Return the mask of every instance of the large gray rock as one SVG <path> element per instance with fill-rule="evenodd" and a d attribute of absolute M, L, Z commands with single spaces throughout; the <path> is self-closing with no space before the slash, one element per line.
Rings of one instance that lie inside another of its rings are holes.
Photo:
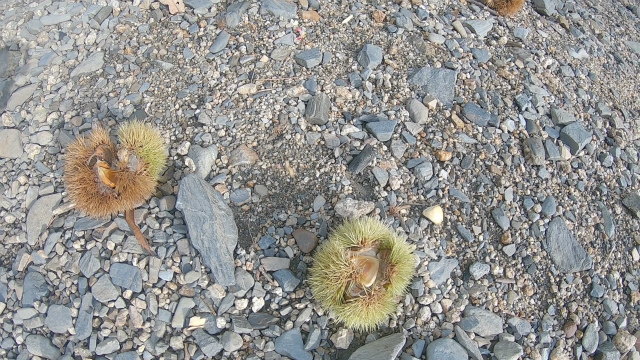
<path fill-rule="evenodd" d="M 406 108 L 412 120 L 416 123 L 421 124 L 425 124 L 428 120 L 428 108 L 420 101 L 414 98 L 407 101 Z"/>
<path fill-rule="evenodd" d="M 447 338 L 443 338 L 432 341 L 427 347 L 426 354 L 426 360 L 467 360 L 468 358 L 467 351 L 459 344 L 455 340 Z"/>
<path fill-rule="evenodd" d="M 285 19 L 297 18 L 297 7 L 294 3 L 283 0 L 263 0 L 260 9 L 260 13 L 269 13 L 277 17 L 281 17 Z"/>
<path fill-rule="evenodd" d="M 8 100 L 6 107 L 8 111 L 13 111 L 19 106 L 25 103 L 33 94 L 37 88 L 38 84 L 31 84 L 16 90 L 11 96 Z"/>
<path fill-rule="evenodd" d="M 437 262 L 430 262 L 428 265 L 428 269 L 430 273 L 431 279 L 436 283 L 437 287 L 447 281 L 450 277 L 451 272 L 458 266 L 458 259 L 452 259 L 444 258 Z"/>
<path fill-rule="evenodd" d="M 119 295 L 118 289 L 113 285 L 108 275 L 104 273 L 92 287 L 92 293 L 95 299 L 103 303 L 107 303 L 108 302 L 116 299 Z"/>
<path fill-rule="evenodd" d="M 364 345 L 356 350 L 349 358 L 349 360 L 395 360 L 402 349 L 406 341 L 405 336 L 401 333 L 397 333 L 395 334 L 389 335 Z"/>
<path fill-rule="evenodd" d="M 369 122 L 364 126 L 370 133 L 380 141 L 384 142 L 390 140 L 394 132 L 394 130 L 397 124 L 397 120 L 379 120 L 381 121 Z"/>
<path fill-rule="evenodd" d="M 467 20 L 464 24 L 467 28 L 471 29 L 479 38 L 484 38 L 493 27 L 493 20 L 486 20 L 476 19 L 474 20 Z"/>
<path fill-rule="evenodd" d="M 495 356 L 497 360 L 515 360 L 520 359 L 523 354 L 523 350 L 522 346 L 512 341 L 505 340 L 501 340 L 495 345 L 493 350 Z"/>
<path fill-rule="evenodd" d="M 564 126 L 576 122 L 574 115 L 567 111 L 561 108 L 553 107 L 550 112 L 553 123 L 556 125 Z"/>
<path fill-rule="evenodd" d="M 23 148 L 20 136 L 21 136 L 20 130 L 14 129 L 2 129 L 0 132 L 0 158 L 19 158 L 23 153 Z"/>
<path fill-rule="evenodd" d="M 48 226 L 53 216 L 53 209 L 57 206 L 61 199 L 61 194 L 57 193 L 49 195 L 40 198 L 33 203 L 28 213 L 26 222 L 27 238 L 28 245 L 35 245 L 39 237 Z"/>
<path fill-rule="evenodd" d="M 134 292 L 140 292 L 142 289 L 142 278 L 141 274 L 140 269 L 132 265 L 121 263 L 115 263 L 111 265 L 109 273 L 111 280 L 113 284 L 133 291 Z"/>
<path fill-rule="evenodd" d="M 317 125 L 322 125 L 326 124 L 329 120 L 329 116 L 330 108 L 331 104 L 328 95 L 322 93 L 318 93 L 317 95 L 310 99 L 305 109 L 305 117 L 309 123 Z"/>
<path fill-rule="evenodd" d="M 622 201 L 623 205 L 634 215 L 638 218 L 640 218 L 640 193 L 636 192 L 632 192 L 627 195 L 626 195 Z"/>
<path fill-rule="evenodd" d="M 484 360 L 481 354 L 478 346 L 476 342 L 469 337 L 463 329 L 456 325 L 455 327 L 456 339 L 466 350 L 468 354 L 472 359 L 477 360 Z"/>
<path fill-rule="evenodd" d="M 583 349 L 586 354 L 593 354 L 596 350 L 598 345 L 599 339 L 598 333 L 600 328 L 598 323 L 597 322 L 593 323 L 590 323 L 585 330 L 582 338 L 581 342 Z"/>
<path fill-rule="evenodd" d="M 51 341 L 47 338 L 41 335 L 33 335 L 33 334 L 26 337 L 25 342 L 28 352 L 33 355 L 48 359 L 55 360 L 59 358 L 61 354 L 58 348 L 52 345 Z"/>
<path fill-rule="evenodd" d="M 73 77 L 85 74 L 93 73 L 102 68 L 104 64 L 104 52 L 96 52 L 88 57 L 81 63 L 75 68 L 71 72 L 69 77 Z"/>
<path fill-rule="evenodd" d="M 172 328 L 180 329 L 184 327 L 187 316 L 190 310 L 196 305 L 193 298 L 187 297 L 181 297 L 177 305 L 175 310 L 174 315 L 171 321 Z"/>
<path fill-rule="evenodd" d="M 313 48 L 311 49 L 305 50 L 298 53 L 294 56 L 296 63 L 309 69 L 321 64 L 323 55 L 319 48 Z"/>
<path fill-rule="evenodd" d="M 479 126 L 486 126 L 488 125 L 492 115 L 487 111 L 476 104 L 471 102 L 466 104 L 463 108 L 463 114 L 466 119 Z"/>
<path fill-rule="evenodd" d="M 229 28 L 234 28 L 239 25 L 242 16 L 246 11 L 250 5 L 250 1 L 237 1 L 227 7 L 225 15 L 226 25 Z"/>
<path fill-rule="evenodd" d="M 371 69 L 375 69 L 382 61 L 383 56 L 382 49 L 378 46 L 371 44 L 365 44 L 360 52 L 357 59 L 359 64 L 365 68 Z"/>
<path fill-rule="evenodd" d="M 533 7 L 535 11 L 542 15 L 549 16 L 551 16 L 557 13 L 554 0 L 533 0 Z"/>
<path fill-rule="evenodd" d="M 208 357 L 212 358 L 223 350 L 223 346 L 215 337 L 208 334 L 202 329 L 196 329 L 192 334 L 200 350 Z"/>
<path fill-rule="evenodd" d="M 436 98 L 447 107 L 451 107 L 453 105 L 453 101 L 455 94 L 455 84 L 458 72 L 443 68 L 439 68 L 423 67 L 409 77 L 408 80 L 409 84 L 421 87 L 426 93 L 431 95 Z"/>
<path fill-rule="evenodd" d="M 238 230 L 231 210 L 220 194 L 205 181 L 194 174 L 190 174 L 181 180 L 176 206 L 183 214 L 188 228 L 192 245 L 200 252 L 204 263 L 212 272 L 216 282 L 223 286 L 233 285 L 235 281 L 234 251 L 238 238 Z"/>
<path fill-rule="evenodd" d="M 29 307 L 33 306 L 34 302 L 41 299 L 49 294 L 49 290 L 45 279 L 43 275 L 35 271 L 31 271 L 25 276 L 24 280 L 22 300 L 22 307 Z"/>
<path fill-rule="evenodd" d="M 459 324 L 460 328 L 468 332 L 472 332 L 483 337 L 495 335 L 502 333 L 504 321 L 501 317 L 487 310 L 472 306 L 467 306 L 464 311 L 464 316 Z"/>
<path fill-rule="evenodd" d="M 68 329 L 72 327 L 72 316 L 71 311 L 67 306 L 53 304 L 49 306 L 45 323 L 50 330 L 55 333 L 66 333 Z"/>
<path fill-rule="evenodd" d="M 547 250 L 550 253 L 552 260 L 559 270 L 565 273 L 568 273 L 590 269 L 592 266 L 592 260 L 590 256 L 584 249 L 575 239 L 562 218 L 556 217 L 550 223 L 546 234 Z"/>
<path fill-rule="evenodd" d="M 570 148 L 572 154 L 575 155 L 579 153 L 591 140 L 592 136 L 592 132 L 585 129 L 582 123 L 578 122 L 575 122 L 568 125 L 561 130 L 560 135 L 561 140 Z"/>
<path fill-rule="evenodd" d="M 92 303 L 93 301 L 93 295 L 88 292 L 82 298 L 81 304 L 78 313 L 75 325 L 75 330 L 76 336 L 79 341 L 89 338 L 92 332 L 92 328 L 93 312 L 94 308 Z"/>
<path fill-rule="evenodd" d="M 287 356 L 295 360 L 310 360 L 314 357 L 308 352 L 304 350 L 303 339 L 299 328 L 294 328 L 284 333 L 275 339 L 275 350 L 278 354 L 282 355 Z"/>
<path fill-rule="evenodd" d="M 211 145 L 205 148 L 203 148 L 198 145 L 194 145 L 189 148 L 188 157 L 192 159 L 196 167 L 195 173 L 200 177 L 204 179 L 208 176 L 212 169 L 215 164 L 216 159 L 218 155 L 218 149 L 216 145 Z"/>
<path fill-rule="evenodd" d="M 209 50 L 209 52 L 215 54 L 223 50 L 227 45 L 230 39 L 231 35 L 227 32 L 223 30 L 217 35 L 216 39 L 212 45 Z"/>

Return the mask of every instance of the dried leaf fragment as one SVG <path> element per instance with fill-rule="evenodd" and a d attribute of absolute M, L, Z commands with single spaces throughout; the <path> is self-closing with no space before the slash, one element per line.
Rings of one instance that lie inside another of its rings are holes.
<path fill-rule="evenodd" d="M 160 4 L 161 3 L 168 6 L 170 14 L 172 14 L 181 13 L 185 11 L 185 5 L 183 1 L 181 0 L 160 0 Z"/>

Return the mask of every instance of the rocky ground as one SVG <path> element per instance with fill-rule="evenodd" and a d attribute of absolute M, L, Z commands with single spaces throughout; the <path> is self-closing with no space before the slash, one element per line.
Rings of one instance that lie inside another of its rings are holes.
<path fill-rule="evenodd" d="M 640 81 L 640 6 L 632 0 L 529 1 L 519 16 L 503 19 L 477 3 L 457 0 L 368 1 L 188 0 L 185 13 L 170 14 L 168 6 L 151 0 L 37 1 L 6 0 L 0 3 L 2 47 L 0 51 L 0 242 L 0 357 L 10 359 L 46 358 L 167 359 L 468 359 L 640 359 L 640 156 Z M 416 277 L 393 317 L 376 332 L 360 333 L 346 329 L 316 304 L 305 281 L 314 249 L 345 216 L 378 215 L 416 246 Z M 156 196 L 135 213 L 158 256 L 143 253 L 123 218 L 93 220 L 72 209 L 62 181 L 65 145 L 97 124 L 111 128 L 132 118 L 156 124 L 169 145 L 170 159 Z M 435 225 L 426 210 L 434 205 L 443 208 L 444 222 Z"/>

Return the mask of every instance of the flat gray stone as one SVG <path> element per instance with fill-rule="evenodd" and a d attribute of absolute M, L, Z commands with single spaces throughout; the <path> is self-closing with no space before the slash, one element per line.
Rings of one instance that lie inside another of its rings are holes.
<path fill-rule="evenodd" d="M 102 303 L 106 303 L 114 300 L 118 298 L 119 294 L 118 290 L 112 283 L 108 275 L 106 274 L 101 276 L 98 280 L 92 287 L 92 293 L 95 299 Z"/>
<path fill-rule="evenodd" d="M 80 341 L 84 340 L 90 337 L 92 332 L 92 328 L 93 312 L 94 308 L 92 303 L 93 301 L 93 297 L 92 293 L 88 292 L 82 297 L 81 305 L 78 313 L 75 324 L 75 328 L 76 338 Z"/>
<path fill-rule="evenodd" d="M 51 341 L 47 338 L 41 335 L 37 335 L 31 334 L 26 337 L 25 342 L 27 350 L 30 354 L 41 357 L 47 359 L 53 360 L 57 360 L 61 355 L 61 354 L 58 348 L 52 345 Z"/>
<path fill-rule="evenodd" d="M 236 269 L 234 276 L 235 276 L 235 284 L 230 286 L 229 287 L 228 291 L 233 293 L 236 297 L 240 298 L 244 296 L 254 285 L 255 281 L 252 275 L 244 269 L 240 267 Z"/>
<path fill-rule="evenodd" d="M 28 100 L 29 100 L 39 85 L 35 84 L 32 84 L 30 85 L 24 86 L 14 91 L 8 100 L 6 105 L 6 109 L 10 111 L 14 111 L 17 107 L 22 105 Z"/>
<path fill-rule="evenodd" d="M 551 256 L 552 260 L 559 270 L 565 273 L 570 273 L 578 271 L 587 270 L 592 267 L 592 260 L 590 256 L 584 249 L 575 239 L 562 218 L 556 217 L 550 223 L 546 233 L 547 249 Z"/>
<path fill-rule="evenodd" d="M 113 360 L 140 360 L 140 357 L 136 351 L 130 351 L 126 352 L 120 353 L 114 356 Z"/>
<path fill-rule="evenodd" d="M 530 323 L 527 321 L 518 317 L 512 317 L 508 319 L 507 323 L 515 332 L 516 333 L 520 335 L 525 336 L 533 332 L 533 329 Z"/>
<path fill-rule="evenodd" d="M 503 326 L 504 322 L 501 317 L 487 310 L 469 305 L 464 309 L 464 316 L 458 325 L 464 330 L 468 332 L 472 332 L 478 335 L 485 337 L 499 334 L 503 332 Z"/>
<path fill-rule="evenodd" d="M 323 56 L 321 51 L 317 48 L 312 48 L 314 49 L 305 50 L 298 53 L 294 56 L 296 63 L 309 69 L 321 64 Z"/>
<path fill-rule="evenodd" d="M 495 356 L 497 360 L 516 360 L 520 359 L 523 354 L 523 350 L 522 346 L 512 341 L 500 340 L 494 347 L 493 351 Z"/>
<path fill-rule="evenodd" d="M 491 57 L 491 54 L 488 49 L 473 48 L 472 47 L 471 52 L 473 56 L 478 62 L 478 63 L 483 64 L 489 61 Z"/>
<path fill-rule="evenodd" d="M 74 231 L 84 231 L 91 230 L 95 229 L 104 225 L 108 222 L 111 222 L 108 219 L 94 218 L 87 216 L 82 218 L 81 218 L 74 222 L 73 227 Z"/>
<path fill-rule="evenodd" d="M 80 270 L 85 277 L 89 278 L 94 275 L 96 271 L 100 268 L 100 262 L 93 253 L 94 252 L 90 250 L 85 252 L 82 256 L 79 261 L 79 266 Z"/>
<path fill-rule="evenodd" d="M 357 200 L 350 198 L 346 198 L 339 201 L 334 207 L 335 213 L 344 218 L 353 219 L 366 215 L 373 211 L 375 207 L 374 203 L 370 201 L 361 200 Z"/>
<path fill-rule="evenodd" d="M 142 278 L 141 274 L 140 269 L 132 265 L 121 263 L 113 263 L 110 268 L 109 274 L 111 278 L 113 284 L 135 292 L 142 292 Z"/>
<path fill-rule="evenodd" d="M 275 341 L 275 350 L 278 354 L 283 355 L 295 360 L 312 360 L 313 356 L 308 352 L 304 348 L 301 332 L 299 328 L 294 328 L 277 337 Z"/>
<path fill-rule="evenodd" d="M 196 167 L 195 174 L 204 179 L 211 173 L 218 155 L 218 147 L 215 145 L 211 145 L 205 148 L 198 145 L 193 145 L 189 148 L 188 157 L 192 159 Z"/>
<path fill-rule="evenodd" d="M 223 30 L 217 35 L 216 39 L 212 45 L 209 49 L 209 52 L 215 54 L 221 52 L 227 45 L 230 39 L 231 35 L 227 32 Z"/>
<path fill-rule="evenodd" d="M 483 127 L 488 125 L 492 115 L 487 111 L 478 105 L 474 103 L 467 103 L 463 108 L 463 114 L 465 118 L 475 124 Z"/>
<path fill-rule="evenodd" d="M 510 221 L 508 217 L 506 215 L 503 209 L 499 207 L 495 208 L 491 211 L 491 213 L 493 218 L 501 229 L 504 231 L 508 230 L 510 227 Z"/>
<path fill-rule="evenodd" d="M 178 302 L 175 310 L 174 315 L 171 321 L 171 326 L 176 329 L 180 329 L 185 326 L 185 322 L 187 315 L 192 308 L 196 305 L 193 298 L 187 297 L 182 297 Z"/>
<path fill-rule="evenodd" d="M 101 24 L 112 14 L 113 10 L 112 6 L 102 6 L 102 7 L 96 14 L 93 19 L 99 24 Z"/>
<path fill-rule="evenodd" d="M 493 27 L 493 21 L 489 20 L 468 20 L 463 24 L 468 28 L 480 38 L 484 38 Z"/>
<path fill-rule="evenodd" d="M 640 218 L 640 193 L 636 192 L 631 192 L 627 195 L 625 197 L 622 201 L 623 204 L 635 217 Z"/>
<path fill-rule="evenodd" d="M 469 272 L 472 277 L 476 280 L 478 280 L 489 273 L 490 271 L 490 265 L 485 263 L 478 262 L 474 262 L 469 268 Z"/>
<path fill-rule="evenodd" d="M 546 156 L 547 160 L 553 161 L 557 161 L 562 160 L 562 155 L 561 157 L 560 151 L 558 147 L 553 141 L 552 139 L 548 138 L 547 138 L 544 143 L 545 148 L 546 152 Z"/>
<path fill-rule="evenodd" d="M 357 60 L 359 64 L 365 68 L 371 69 L 375 69 L 382 62 L 383 54 L 382 49 L 378 46 L 371 44 L 365 44 L 359 53 Z"/>
<path fill-rule="evenodd" d="M 249 6 L 251 2 L 249 1 L 237 1 L 228 6 L 225 14 L 226 26 L 230 28 L 234 28 L 239 25 L 243 14 L 245 13 Z"/>
<path fill-rule="evenodd" d="M 67 330 L 73 326 L 72 321 L 72 316 L 71 311 L 67 306 L 53 304 L 48 307 L 47 314 L 45 321 L 45 325 L 53 332 L 62 334 L 67 332 Z"/>
<path fill-rule="evenodd" d="M 208 0 L 184 0 L 184 4 L 188 6 L 193 9 L 200 10 L 207 10 L 211 8 L 214 4 L 212 1 Z"/>
<path fill-rule="evenodd" d="M 595 323 L 590 323 L 585 330 L 581 342 L 583 350 L 586 354 L 593 354 L 596 350 L 598 345 L 599 339 L 598 332 L 600 328 L 597 322 Z"/>
<path fill-rule="evenodd" d="M 300 284 L 301 280 L 295 277 L 295 275 L 288 269 L 282 269 L 276 271 L 272 274 L 274 278 L 278 283 L 281 288 L 286 292 L 290 292 L 294 291 L 296 287 Z"/>
<path fill-rule="evenodd" d="M 274 257 L 266 257 L 261 259 L 260 258 L 260 263 L 264 267 L 266 271 L 275 271 L 283 269 L 288 269 L 290 265 L 290 258 Z"/>
<path fill-rule="evenodd" d="M 437 262 L 433 262 L 433 261 L 428 264 L 428 269 L 430 273 L 431 278 L 436 284 L 438 286 L 446 282 L 450 277 L 451 273 L 458 265 L 458 259 L 452 259 L 444 258 Z"/>
<path fill-rule="evenodd" d="M 572 154 L 575 155 L 579 153 L 591 140 L 592 136 L 592 132 L 585 129 L 581 122 L 575 122 L 568 125 L 561 130 L 560 134 L 560 138 L 570 149 Z"/>
<path fill-rule="evenodd" d="M 287 20 L 293 18 L 297 18 L 297 6 L 293 3 L 287 1 L 281 0 L 263 0 L 260 9 L 260 13 L 268 13 L 274 16 L 283 18 Z"/>
<path fill-rule="evenodd" d="M 223 286 L 233 285 L 235 282 L 234 271 L 235 273 L 234 252 L 238 238 L 238 230 L 231 210 L 220 194 L 201 178 L 194 174 L 190 174 L 181 180 L 176 206 L 183 214 L 189 231 L 189 235 L 193 246 L 202 256 L 204 264 L 211 270 L 216 281 Z"/>
<path fill-rule="evenodd" d="M 71 78 L 85 74 L 93 73 L 101 69 L 104 65 L 104 52 L 96 52 L 88 57 L 71 71 L 70 76 Z"/>
<path fill-rule="evenodd" d="M 469 242 L 473 242 L 475 240 L 473 235 L 472 232 L 465 227 L 461 224 L 457 224 L 456 227 L 457 231 L 460 235 L 464 239 Z"/>
<path fill-rule="evenodd" d="M 478 346 L 476 342 L 469 337 L 466 332 L 456 325 L 455 327 L 456 339 L 459 344 L 465 349 L 466 349 L 467 353 L 472 359 L 477 360 L 484 360 L 481 354 Z"/>
<path fill-rule="evenodd" d="M 628 46 L 630 50 L 636 54 L 640 54 L 640 42 L 630 41 L 625 41 L 625 44 Z"/>
<path fill-rule="evenodd" d="M 22 307 L 32 307 L 35 301 L 37 301 L 45 297 L 49 294 L 49 290 L 45 279 L 43 275 L 35 271 L 31 271 L 27 273 L 24 279 L 22 302 Z"/>
<path fill-rule="evenodd" d="M 541 138 L 537 137 L 532 137 L 524 139 L 524 149 L 527 159 L 530 164 L 540 166 L 545 164 L 545 158 L 546 152 Z"/>
<path fill-rule="evenodd" d="M 427 123 L 428 119 L 428 108 L 420 101 L 414 98 L 407 101 L 406 108 L 412 121 L 419 124 L 423 124 Z"/>
<path fill-rule="evenodd" d="M 12 159 L 19 158 L 23 153 L 23 146 L 21 140 L 21 134 L 20 130 L 14 129 L 0 129 L 0 158 L 7 158 Z"/>
<path fill-rule="evenodd" d="M 252 327 L 256 330 L 260 330 L 265 329 L 272 325 L 276 325 L 279 321 L 279 319 L 270 314 L 266 313 L 252 313 L 248 315 L 247 320 Z"/>
<path fill-rule="evenodd" d="M 95 349 L 96 356 L 97 355 L 104 355 L 113 353 L 119 350 L 120 349 L 120 345 L 117 338 L 113 337 L 109 337 L 98 343 Z"/>
<path fill-rule="evenodd" d="M 196 329 L 192 334 L 198 347 L 206 357 L 212 358 L 221 352 L 224 348 L 221 342 L 216 339 L 215 337 L 208 334 L 202 329 Z"/>
<path fill-rule="evenodd" d="M 406 341 L 406 337 L 401 333 L 395 333 L 371 342 L 362 346 L 352 353 L 348 360 L 394 360 L 402 350 Z"/>
<path fill-rule="evenodd" d="M 574 115 L 567 111 L 563 109 L 555 107 L 552 107 L 550 112 L 552 121 L 555 125 L 564 126 L 568 125 L 572 123 L 576 122 Z"/>
<path fill-rule="evenodd" d="M 244 316 L 239 315 L 235 316 L 231 315 L 232 327 L 232 331 L 237 334 L 250 333 L 254 330 L 250 323 L 248 321 L 246 317 Z"/>
<path fill-rule="evenodd" d="M 231 192 L 229 196 L 229 200 L 235 205 L 239 206 L 249 202 L 251 199 L 251 190 L 248 188 L 241 188 Z"/>
<path fill-rule="evenodd" d="M 556 212 L 557 208 L 557 203 L 555 199 L 556 198 L 550 195 L 546 197 L 541 206 L 541 211 L 542 215 L 549 217 L 553 216 Z"/>
<path fill-rule="evenodd" d="M 370 122 L 366 123 L 365 128 L 375 137 L 380 141 L 384 142 L 390 140 L 397 124 L 397 120 L 379 120 L 381 121 Z"/>
<path fill-rule="evenodd" d="M 596 359 L 601 360 L 620 360 L 622 355 L 619 350 L 615 348 L 614 344 L 610 341 L 606 341 L 598 347 L 598 353 Z"/>
<path fill-rule="evenodd" d="M 533 0 L 533 7 L 535 11 L 542 15 L 549 16 L 551 16 L 557 13 L 555 4 L 554 0 Z"/>
<path fill-rule="evenodd" d="M 459 344 L 455 340 L 447 338 L 441 338 L 431 342 L 427 347 L 426 352 L 426 360 L 467 360 L 468 358 L 467 351 Z"/>
<path fill-rule="evenodd" d="M 413 170 L 418 181 L 426 181 L 430 180 L 433 176 L 433 166 L 431 162 L 424 162 L 420 164 L 416 166 L 415 166 Z"/>
<path fill-rule="evenodd" d="M 220 341 L 225 351 L 230 352 L 236 351 L 242 347 L 243 341 L 241 335 L 234 333 L 236 332 L 227 331 L 221 336 Z"/>
<path fill-rule="evenodd" d="M 408 79 L 409 84 L 421 87 L 426 93 L 434 97 L 447 107 L 452 107 L 455 95 L 455 84 L 457 77 L 457 72 L 455 71 L 443 68 L 439 68 L 423 67 L 411 75 Z"/>
<path fill-rule="evenodd" d="M 309 101 L 305 108 L 305 119 L 310 123 L 316 125 L 322 125 L 326 124 L 329 120 L 329 115 L 331 104 L 329 96 L 324 93 L 320 92 L 309 100 Z"/>
<path fill-rule="evenodd" d="M 375 153 L 373 148 L 371 145 L 367 144 L 359 154 L 355 156 L 352 160 L 348 165 L 348 170 L 354 174 L 358 174 L 364 170 L 373 160 L 375 157 Z"/>
<path fill-rule="evenodd" d="M 50 15 L 41 16 L 40 21 L 44 26 L 56 25 L 63 22 L 71 20 L 71 16 L 67 14 L 48 14 Z"/>

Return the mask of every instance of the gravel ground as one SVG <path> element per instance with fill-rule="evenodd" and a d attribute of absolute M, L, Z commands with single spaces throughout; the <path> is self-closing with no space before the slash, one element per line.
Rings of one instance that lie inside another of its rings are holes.
<path fill-rule="evenodd" d="M 30 2 L 7 0 L 0 4 L 1 43 L 0 56 L 0 257 L 0 357 L 10 359 L 202 359 L 562 359 L 640 359 L 640 81 L 640 6 L 632 0 L 531 0 L 517 16 L 503 19 L 475 2 L 454 0 L 383 2 L 248 0 L 187 0 L 185 12 L 171 14 L 167 6 L 153 0 Z M 416 277 L 394 315 L 374 333 L 358 333 L 345 328 L 316 304 L 305 280 L 314 249 L 346 216 L 377 215 L 416 246 Z M 144 254 L 122 216 L 96 221 L 71 208 L 62 180 L 65 146 L 98 124 L 110 128 L 134 118 L 157 125 L 169 146 L 169 164 L 155 196 L 136 210 L 136 218 L 158 256 Z M 445 217 L 440 225 L 429 220 L 431 206 L 441 206 Z M 200 218 L 194 208 L 211 203 Z"/>

